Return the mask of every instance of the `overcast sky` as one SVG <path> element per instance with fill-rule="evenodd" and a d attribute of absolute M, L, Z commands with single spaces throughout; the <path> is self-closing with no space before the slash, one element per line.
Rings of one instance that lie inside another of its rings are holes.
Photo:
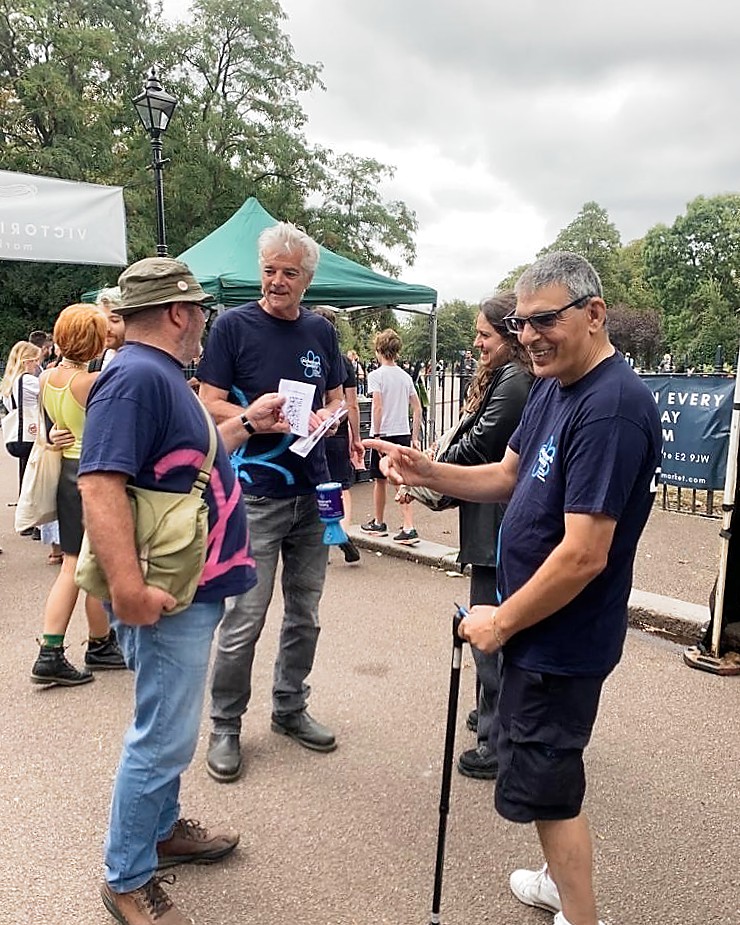
<path fill-rule="evenodd" d="M 740 189 L 740 8 L 734 0 L 623 0 L 615 5 L 582 0 L 521 0 L 507 4 L 469 0 L 280 0 L 288 18 L 284 25 L 301 62 L 322 62 L 325 90 L 303 95 L 309 140 L 343 152 L 372 156 L 396 168 L 395 180 L 384 190 L 388 198 L 401 198 L 418 214 L 417 262 L 402 273 L 403 280 L 436 287 L 442 301 L 458 297 L 478 302 L 512 268 L 531 259 L 591 199 L 607 209 L 625 243 L 644 234 L 656 222 L 672 223 L 692 198 Z M 166 0 L 166 9 L 184 8 L 184 0 Z"/>

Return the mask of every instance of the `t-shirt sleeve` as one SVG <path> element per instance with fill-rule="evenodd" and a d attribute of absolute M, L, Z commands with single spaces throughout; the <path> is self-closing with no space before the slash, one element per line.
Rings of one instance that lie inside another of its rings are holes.
<path fill-rule="evenodd" d="M 564 509 L 566 513 L 602 513 L 618 521 L 623 512 L 639 474 L 644 466 L 649 447 L 647 433 L 634 422 L 621 417 L 593 421 L 584 425 L 575 433 L 566 449 L 564 461 L 566 477 Z"/>
<path fill-rule="evenodd" d="M 373 392 L 377 390 L 378 386 L 377 382 L 379 370 L 377 369 L 371 371 L 367 376 L 367 390 L 368 394 L 372 394 Z"/>
<path fill-rule="evenodd" d="M 140 388 L 133 377 L 111 375 L 111 369 L 104 383 L 98 382 L 88 402 L 79 469 L 80 474 L 103 471 L 123 473 L 131 477 L 136 476 L 159 442 L 155 418 L 148 400 L 154 398 L 154 391 Z"/>
<path fill-rule="evenodd" d="M 195 375 L 198 380 L 219 389 L 228 391 L 236 379 L 235 358 L 233 346 L 233 337 L 227 313 L 216 319 L 209 332 L 205 347 L 196 371 Z"/>

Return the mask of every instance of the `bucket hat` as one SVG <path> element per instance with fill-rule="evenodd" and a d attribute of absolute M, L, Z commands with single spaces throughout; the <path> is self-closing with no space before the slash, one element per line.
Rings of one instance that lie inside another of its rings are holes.
<path fill-rule="evenodd" d="M 201 303 L 214 298 L 204 291 L 186 264 L 171 258 L 163 257 L 142 258 L 123 271 L 118 281 L 121 291 L 121 304 L 113 307 L 115 313 L 124 316 L 130 315 L 143 309 L 175 302 L 190 302 Z"/>

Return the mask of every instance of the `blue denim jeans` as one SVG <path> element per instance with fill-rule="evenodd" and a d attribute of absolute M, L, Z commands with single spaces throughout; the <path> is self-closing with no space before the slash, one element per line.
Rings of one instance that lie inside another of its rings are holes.
<path fill-rule="evenodd" d="M 223 613 L 223 603 L 195 603 L 177 615 L 165 616 L 152 626 L 131 626 L 111 617 L 128 667 L 135 672 L 133 720 L 125 735 L 114 787 L 108 832 L 105 847 L 106 880 L 114 892 L 129 892 L 145 884 L 154 874 L 157 864 L 156 843 L 168 836 L 180 815 L 179 802 L 180 777 L 192 760 L 197 743 L 213 636 Z"/>
<path fill-rule="evenodd" d="M 319 519 L 315 494 L 283 499 L 245 496 L 252 553 L 256 563 L 257 585 L 245 594 L 227 599 L 224 618 L 220 628 L 212 684 L 211 716 L 215 734 L 240 734 L 242 716 L 246 711 L 251 695 L 251 678 L 256 644 L 262 631 L 273 592 L 279 557 L 282 557 L 282 585 L 284 612 L 273 682 L 273 713 L 283 715 L 298 712 L 305 708 L 310 689 L 305 681 L 312 668 L 319 634 L 318 610 L 325 579 L 328 549 L 323 543 L 324 526 Z"/>

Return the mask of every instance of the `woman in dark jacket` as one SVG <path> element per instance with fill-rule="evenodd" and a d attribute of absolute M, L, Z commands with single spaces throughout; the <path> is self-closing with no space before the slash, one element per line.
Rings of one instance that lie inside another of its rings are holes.
<path fill-rule="evenodd" d="M 475 465 L 499 461 L 503 458 L 509 440 L 518 424 L 533 381 L 525 354 L 516 336 L 506 331 L 503 318 L 515 309 L 516 299 L 513 293 L 502 293 L 482 301 L 477 319 L 474 346 L 481 351 L 475 376 L 469 387 L 461 414 L 462 418 L 454 443 L 438 457 L 439 461 L 461 465 Z M 470 605 L 496 603 L 496 571 L 498 534 L 504 510 L 504 505 L 459 501 L 459 563 L 471 566 Z M 458 771 L 467 776 L 484 779 L 495 779 L 497 768 L 495 749 L 496 709 L 500 676 L 500 652 L 490 656 L 473 648 L 479 683 L 477 718 L 477 747 L 463 752 L 458 761 Z M 469 717 L 470 728 L 475 728 L 476 710 Z"/>

